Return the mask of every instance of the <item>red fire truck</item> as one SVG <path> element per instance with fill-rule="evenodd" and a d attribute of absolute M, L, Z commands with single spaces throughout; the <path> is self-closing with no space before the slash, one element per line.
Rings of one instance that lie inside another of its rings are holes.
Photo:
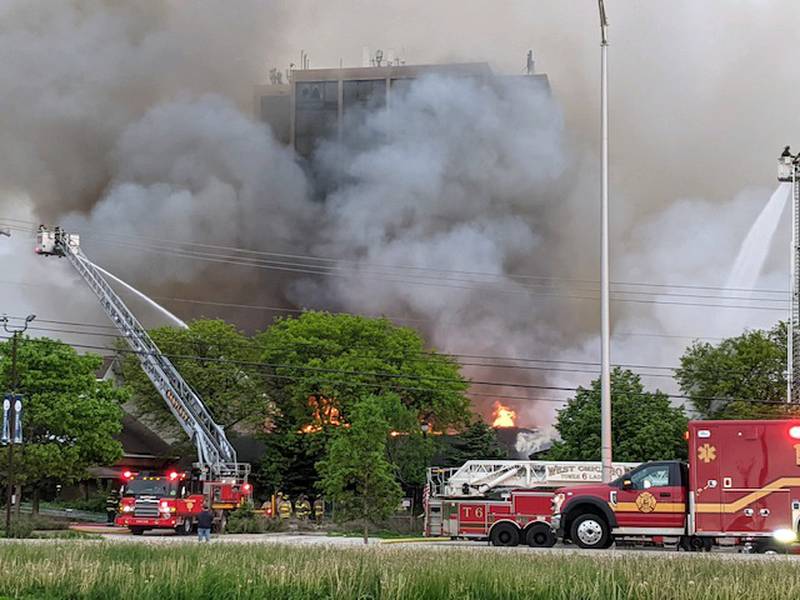
<path fill-rule="evenodd" d="M 425 500 L 425 536 L 477 539 L 487 539 L 495 546 L 515 546 L 522 543 L 535 547 L 551 547 L 556 541 L 551 525 L 554 490 L 568 482 L 578 485 L 601 481 L 601 463 L 587 462 L 516 461 L 477 461 L 469 461 L 458 468 L 429 468 Z M 615 473 L 619 475 L 635 467 L 637 463 L 615 463 Z"/>
<path fill-rule="evenodd" d="M 127 527 L 134 535 L 141 535 L 148 529 L 173 529 L 179 534 L 190 534 L 194 528 L 196 516 L 202 511 L 204 501 L 211 499 L 210 508 L 216 512 L 218 527 L 224 527 L 224 517 L 227 511 L 251 500 L 252 488 L 249 483 L 206 481 L 173 470 L 166 473 L 154 473 L 150 472 L 134 473 L 130 471 L 123 472 L 119 513 L 115 520 L 116 525 Z"/>
<path fill-rule="evenodd" d="M 675 461 L 652 462 L 643 464 L 608 484 L 560 488 L 555 495 L 553 525 L 564 538 L 583 548 L 606 548 L 620 539 L 678 543 L 688 550 L 708 550 L 716 544 L 745 544 L 755 552 L 773 552 L 787 549 L 787 544 L 796 541 L 800 516 L 800 421 L 690 421 L 687 436 L 689 455 L 689 465 Z"/>

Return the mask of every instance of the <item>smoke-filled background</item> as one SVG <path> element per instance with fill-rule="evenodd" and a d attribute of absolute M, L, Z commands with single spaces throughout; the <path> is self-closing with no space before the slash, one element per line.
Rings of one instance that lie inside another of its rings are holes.
<path fill-rule="evenodd" d="M 424 331 L 435 347 L 460 354 L 575 361 L 567 363 L 492 361 L 524 368 L 468 366 L 474 378 L 567 388 L 589 380 L 599 356 L 597 288 L 599 192 L 598 146 L 598 20 L 594 1 L 418 2 L 269 2 L 162 2 L 4 0 L 0 2 L 0 84 L 0 223 L 60 222 L 81 232 L 92 259 L 157 297 L 184 319 L 218 314 L 251 329 L 265 326 L 280 308 L 314 307 L 388 315 Z M 785 143 L 800 139 L 792 93 L 798 84 L 790 41 L 800 25 L 800 7 L 790 0 L 736 2 L 683 0 L 668 4 L 610 2 L 612 141 L 612 276 L 615 281 L 664 285 L 615 286 L 613 361 L 651 366 L 671 366 L 693 337 L 715 338 L 782 318 L 782 302 L 725 299 L 749 294 L 721 291 L 744 235 L 774 188 L 774 158 Z M 488 60 L 498 72 L 521 73 L 527 48 L 535 49 L 538 70 L 548 72 L 553 94 L 518 80 L 485 85 L 469 80 L 422 78 L 388 114 L 361 116 L 345 137 L 323 143 L 311 163 L 302 163 L 252 117 L 253 85 L 264 82 L 270 67 L 285 68 L 305 48 L 314 67 L 361 64 L 361 47 L 394 48 L 409 64 Z M 66 266 L 33 257 L 30 237 L 14 230 L 12 239 L 0 238 L 4 292 L 0 312 L 65 321 L 104 323 L 97 302 Z M 476 392 L 530 398 L 510 401 L 526 424 L 547 424 L 564 393 L 559 390 L 476 387 Z M 786 289 L 788 220 L 781 227 L 758 288 Z M 643 368 L 648 385 L 670 389 L 669 371 Z M 493 398 L 475 396 L 485 413 Z"/>

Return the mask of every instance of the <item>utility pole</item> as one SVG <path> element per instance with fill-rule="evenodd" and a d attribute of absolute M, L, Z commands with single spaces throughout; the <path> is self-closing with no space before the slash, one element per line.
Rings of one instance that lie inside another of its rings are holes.
<path fill-rule="evenodd" d="M 608 128 L 608 47 L 607 30 L 608 24 L 603 0 L 598 0 L 601 34 L 601 207 L 601 382 L 601 457 L 603 482 L 610 482 L 612 477 L 611 391 L 610 370 L 610 315 L 609 221 Z"/>
<path fill-rule="evenodd" d="M 800 262 L 798 258 L 800 247 L 798 237 L 800 226 L 800 188 L 798 184 L 798 176 L 800 172 L 800 153 L 793 155 L 787 145 L 778 160 L 778 182 L 791 184 L 791 223 L 790 268 L 790 307 L 787 324 L 787 402 L 797 402 L 800 389 L 797 370 L 800 365 L 800 306 Z"/>
<path fill-rule="evenodd" d="M 17 350 L 19 337 L 27 330 L 29 323 L 35 319 L 35 315 L 28 315 L 21 327 L 9 328 L 9 318 L 4 316 L 0 319 L 6 332 L 12 334 L 12 355 L 11 378 L 12 392 L 9 399 L 5 399 L 4 403 L 9 402 L 8 406 L 3 407 L 8 416 L 8 420 L 7 481 L 6 514 L 5 531 L 8 538 L 10 533 L 14 483 L 13 458 L 13 449 L 15 438 L 15 430 L 16 426 L 15 419 L 19 409 L 17 405 L 20 401 L 18 394 Z"/>

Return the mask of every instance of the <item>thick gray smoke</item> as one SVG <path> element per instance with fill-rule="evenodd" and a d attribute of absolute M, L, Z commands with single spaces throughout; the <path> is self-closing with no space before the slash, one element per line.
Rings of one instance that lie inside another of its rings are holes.
<path fill-rule="evenodd" d="M 246 248 L 296 249 L 295 245 L 314 218 L 315 206 L 309 202 L 305 177 L 290 151 L 274 141 L 269 129 L 248 119 L 227 100 L 214 96 L 205 96 L 193 101 L 176 101 L 156 106 L 122 132 L 112 153 L 110 163 L 114 178 L 106 193 L 86 217 L 71 217 L 66 223 L 71 230 L 101 233 L 113 244 L 104 246 L 87 236 L 86 243 L 91 249 L 93 244 L 129 276 L 145 279 L 151 284 L 178 282 L 191 284 L 209 271 L 220 271 L 208 262 L 158 254 L 147 257 L 147 237 L 158 247 L 160 242 L 189 241 Z M 118 244 L 131 239 L 143 249 L 133 252 Z"/>
<path fill-rule="evenodd" d="M 322 296 L 346 309 L 375 314 L 409 314 L 420 319 L 433 344 L 448 351 L 505 356 L 527 356 L 560 337 L 552 298 L 531 292 L 531 280 L 510 278 L 509 273 L 535 273 L 543 255 L 550 254 L 541 234 L 549 205 L 557 201 L 558 182 L 566 169 L 562 114 L 545 86 L 533 79 L 517 77 L 485 82 L 437 77 L 421 79 L 385 113 L 351 116 L 352 126 L 340 142 L 327 142 L 319 149 L 317 170 L 334 174 L 338 184 L 325 200 L 326 225 L 313 248 L 315 255 L 340 257 L 344 275 L 321 282 L 304 281 L 296 286 L 299 302 Z M 508 373 L 472 367 L 474 378 L 509 380 Z"/>
<path fill-rule="evenodd" d="M 60 222 L 82 229 L 86 246 L 104 265 L 134 279 L 146 291 L 184 296 L 214 288 L 222 301 L 249 295 L 251 303 L 281 304 L 281 277 L 270 277 L 271 286 L 262 285 L 260 274 L 206 266 L 200 262 L 148 254 L 140 249 L 104 243 L 120 234 L 134 234 L 168 242 L 177 239 L 246 246 L 280 245 L 299 230 L 297 219 L 312 221 L 305 212 L 306 182 L 289 151 L 276 144 L 267 128 L 251 120 L 253 84 L 266 78 L 269 56 L 280 43 L 280 24 L 285 21 L 281 3 L 262 0 L 134 3 L 115 0 L 83 0 L 55 3 L 44 0 L 3 0 L 0 4 L 0 78 L 4 91 L 0 98 L 0 215 L 32 222 Z M 103 320 L 99 312 L 74 308 L 91 302 L 89 294 L 63 267 L 46 266 L 32 255 L 30 241 L 18 234 L 3 247 L 18 259 L 4 262 L 3 274 L 6 282 L 26 281 L 32 273 L 41 274 L 35 285 L 52 285 L 58 292 L 7 297 L 2 310 L 12 314 L 34 310 L 41 316 L 73 320 Z M 206 307 L 183 306 L 185 318 L 209 312 Z M 247 324 L 255 325 L 264 315 L 251 313 Z M 59 297 L 61 304 L 56 311 L 50 298 Z"/>
<path fill-rule="evenodd" d="M 4 189 L 16 189 L 32 197 L 42 217 L 51 218 L 71 209 L 86 209 L 92 207 L 114 176 L 109 160 L 123 130 L 159 102 L 205 92 L 222 92 L 244 105 L 251 100 L 252 82 L 264 77 L 264 60 L 274 36 L 270 34 L 271 19 L 279 18 L 278 3 L 247 0 L 233 4 L 206 0 L 192 2 L 190 10 L 184 2 L 128 2 L 116 0 L 83 0 L 54 3 L 48 0 L 4 0 L 0 5 L 0 51 L 5 58 L 0 65 L 0 82 L 4 90 L 0 98 L 0 178 Z"/>

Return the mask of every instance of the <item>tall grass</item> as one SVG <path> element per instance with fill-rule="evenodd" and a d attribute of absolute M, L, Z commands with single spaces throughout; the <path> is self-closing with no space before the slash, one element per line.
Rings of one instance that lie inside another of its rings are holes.
<path fill-rule="evenodd" d="M 173 545 L 113 544 L 102 542 L 57 542 L 53 543 L 7 543 L 0 546 L 0 596 L 16 598 L 78 599 L 140 599 L 327 599 L 573 599 L 588 600 L 631 599 L 766 600 L 800 598 L 800 563 L 783 557 L 762 561 L 720 559 L 707 555 L 679 557 L 642 553 L 599 556 L 530 553 L 522 551 L 495 552 L 443 549 L 412 549 L 387 546 L 362 548 L 219 544 L 197 546 Z"/>

